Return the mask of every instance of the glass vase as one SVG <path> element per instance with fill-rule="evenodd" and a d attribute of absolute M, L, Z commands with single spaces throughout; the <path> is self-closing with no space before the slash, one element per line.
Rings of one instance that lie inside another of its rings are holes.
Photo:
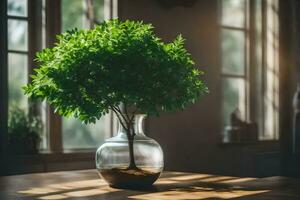
<path fill-rule="evenodd" d="M 159 144 L 153 139 L 145 135 L 143 129 L 143 123 L 145 116 L 140 114 L 134 116 L 132 127 L 134 135 L 134 137 L 129 137 L 132 130 L 125 128 L 119 120 L 118 127 L 118 134 L 114 137 L 107 139 L 103 145 L 99 147 L 96 153 L 96 167 L 100 175 L 110 186 L 118 188 L 134 188 L 151 186 L 159 177 L 163 169 L 164 162 L 163 161 L 163 153 Z"/>

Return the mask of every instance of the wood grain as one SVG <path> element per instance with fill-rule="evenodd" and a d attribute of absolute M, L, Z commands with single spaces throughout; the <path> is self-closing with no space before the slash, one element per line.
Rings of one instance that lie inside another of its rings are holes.
<path fill-rule="evenodd" d="M 44 200 L 49 199 L 55 200 L 62 199 L 71 199 L 124 200 L 128 199 L 137 200 L 198 200 L 203 199 L 207 200 L 218 199 L 251 199 L 256 200 L 260 199 L 267 200 L 300 200 L 300 179 L 295 179 L 283 177 L 257 178 L 242 178 L 226 176 L 219 176 L 215 175 L 177 172 L 165 172 L 152 188 L 141 190 L 124 190 L 111 188 L 102 180 L 99 177 L 96 170 L 83 170 L 79 171 L 72 171 L 44 173 L 0 177 L 0 199 L 40 199 Z"/>

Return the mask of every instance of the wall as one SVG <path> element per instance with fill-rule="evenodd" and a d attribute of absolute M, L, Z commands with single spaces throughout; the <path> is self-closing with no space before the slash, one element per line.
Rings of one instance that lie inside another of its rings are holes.
<path fill-rule="evenodd" d="M 195 1 L 194 5 L 190 7 L 179 6 L 166 8 L 161 4 L 159 0 L 119 0 L 119 17 L 123 19 L 142 20 L 153 24 L 156 33 L 166 42 L 171 41 L 177 34 L 181 33 L 186 39 L 186 47 L 192 55 L 197 65 L 200 69 L 205 71 L 204 79 L 210 90 L 210 94 L 205 97 L 198 103 L 181 112 L 163 114 L 158 118 L 151 118 L 148 122 L 147 134 L 156 139 L 162 145 L 165 155 L 165 166 L 167 170 L 173 170 L 203 172 L 222 174 L 240 175 L 244 176 L 257 175 L 259 166 L 256 156 L 258 152 L 270 151 L 276 149 L 276 145 L 271 144 L 267 145 L 262 144 L 236 145 L 220 145 L 221 128 L 220 124 L 221 114 L 220 70 L 219 41 L 218 26 L 217 0 L 207 0 Z M 265 168 L 267 171 L 269 164 L 271 168 L 273 163 L 265 163 Z"/>
<path fill-rule="evenodd" d="M 299 55 L 300 47 L 300 24 L 299 20 L 300 14 L 300 2 L 297 0 L 289 0 L 285 1 L 281 0 L 281 26 L 282 24 L 281 33 L 282 44 L 281 53 L 282 67 L 281 74 L 284 84 L 282 87 L 282 91 L 284 94 L 282 98 L 282 102 L 284 102 L 284 106 L 282 106 L 281 114 L 283 119 L 282 122 L 281 148 L 282 154 L 282 160 L 283 166 L 282 171 L 283 175 L 288 176 L 294 176 L 300 177 L 300 154 L 292 154 L 293 142 L 293 125 L 294 109 L 292 104 L 295 93 L 297 89 L 297 86 L 300 82 L 300 59 Z"/>

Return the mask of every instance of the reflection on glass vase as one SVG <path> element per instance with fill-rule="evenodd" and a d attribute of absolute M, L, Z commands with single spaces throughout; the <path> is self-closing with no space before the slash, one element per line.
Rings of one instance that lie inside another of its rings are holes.
<path fill-rule="evenodd" d="M 118 135 L 106 140 L 104 144 L 100 146 L 96 153 L 96 166 L 101 177 L 108 182 L 110 186 L 120 188 L 134 188 L 151 186 L 159 177 L 163 169 L 163 153 L 159 144 L 154 140 L 146 136 L 143 131 L 143 121 L 146 115 L 139 115 L 134 115 L 134 118 L 132 126 L 128 125 L 124 122 L 119 122 Z"/>

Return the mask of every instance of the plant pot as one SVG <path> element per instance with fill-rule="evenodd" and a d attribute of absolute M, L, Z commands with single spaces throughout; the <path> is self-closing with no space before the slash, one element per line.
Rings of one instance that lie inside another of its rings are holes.
<path fill-rule="evenodd" d="M 128 138 L 128 134 L 119 122 L 118 135 L 106 140 L 104 144 L 100 146 L 96 153 L 96 166 L 100 175 L 110 186 L 118 188 L 138 188 L 151 186 L 159 177 L 163 169 L 163 153 L 159 144 L 154 140 L 146 136 L 143 131 L 143 122 L 145 115 L 136 115 L 134 121 L 134 131 L 135 135 L 132 140 Z"/>

